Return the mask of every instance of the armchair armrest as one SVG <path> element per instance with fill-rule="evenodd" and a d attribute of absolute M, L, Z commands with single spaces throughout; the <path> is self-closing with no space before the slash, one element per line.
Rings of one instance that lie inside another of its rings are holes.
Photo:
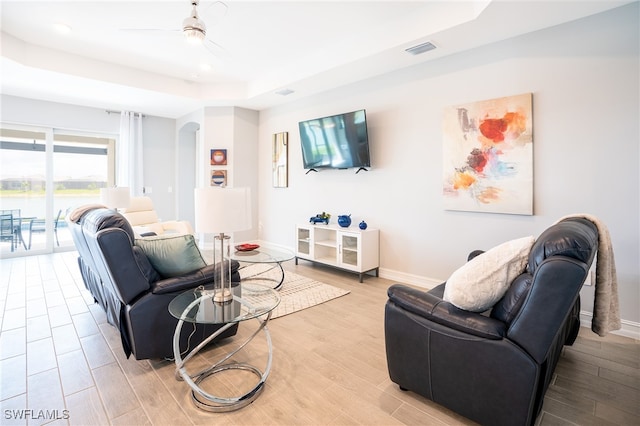
<path fill-rule="evenodd" d="M 134 232 L 139 236 L 172 234 L 176 235 L 179 234 L 183 235 L 186 234 L 194 234 L 193 229 L 188 221 L 168 221 L 164 222 L 149 223 L 142 225 L 137 225 L 133 226 Z"/>
<path fill-rule="evenodd" d="M 439 297 L 430 293 L 402 285 L 396 284 L 388 289 L 389 302 L 394 303 L 405 310 L 429 320 L 454 329 L 480 337 L 496 340 L 502 339 L 506 334 L 506 325 L 501 321 L 478 314 L 460 309 L 448 302 L 444 301 Z"/>
<path fill-rule="evenodd" d="M 162 226 L 164 232 L 178 233 L 183 234 L 192 234 L 194 233 L 193 229 L 188 221 L 179 221 L 174 220 L 170 221 L 159 222 Z"/>
<path fill-rule="evenodd" d="M 151 290 L 153 294 L 161 294 L 185 291 L 203 285 L 208 285 L 212 284 L 215 276 L 219 275 L 220 267 L 220 263 L 215 265 L 211 264 L 200 269 L 182 276 L 163 279 L 157 281 L 151 284 Z M 231 270 L 232 276 L 237 273 L 239 266 L 239 262 L 235 261 L 231 261 Z"/>

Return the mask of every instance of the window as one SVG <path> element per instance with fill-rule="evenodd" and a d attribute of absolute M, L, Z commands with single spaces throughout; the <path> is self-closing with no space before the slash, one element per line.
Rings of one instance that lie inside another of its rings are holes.
<path fill-rule="evenodd" d="M 39 253 L 74 247 L 64 219 L 67 212 L 80 205 L 99 202 L 99 189 L 113 184 L 115 165 L 114 155 L 115 137 L 49 129 L 14 128 L 3 125 L 0 131 L 0 209 L 14 211 L 19 224 L 15 229 L 14 240 L 3 240 L 0 244 L 0 255 L 22 255 L 29 251 Z"/>

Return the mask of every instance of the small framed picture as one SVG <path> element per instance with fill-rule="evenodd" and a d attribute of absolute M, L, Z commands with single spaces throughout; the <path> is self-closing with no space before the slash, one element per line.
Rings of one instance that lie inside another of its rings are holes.
<path fill-rule="evenodd" d="M 226 186 L 227 180 L 227 171 L 225 170 L 211 170 L 211 173 L 210 186 Z"/>
<path fill-rule="evenodd" d="M 213 165 L 227 165 L 227 149 L 211 149 L 210 156 L 210 164 Z"/>

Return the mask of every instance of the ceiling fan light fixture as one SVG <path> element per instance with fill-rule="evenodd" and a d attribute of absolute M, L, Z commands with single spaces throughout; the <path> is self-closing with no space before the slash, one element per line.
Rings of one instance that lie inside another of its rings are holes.
<path fill-rule="evenodd" d="M 198 1 L 193 0 L 192 3 L 193 8 L 190 16 L 183 20 L 183 33 L 188 42 L 195 44 L 203 44 L 206 34 L 206 24 L 198 16 L 197 9 Z"/>
<path fill-rule="evenodd" d="M 205 37 L 205 32 L 198 28 L 188 27 L 184 27 L 183 34 L 188 42 L 192 44 L 203 44 Z"/>

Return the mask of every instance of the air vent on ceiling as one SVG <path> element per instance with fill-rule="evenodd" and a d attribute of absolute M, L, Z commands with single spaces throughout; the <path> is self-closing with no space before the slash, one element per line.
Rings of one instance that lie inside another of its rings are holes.
<path fill-rule="evenodd" d="M 415 55 L 421 54 L 427 52 L 436 48 L 436 47 L 433 43 L 429 42 L 425 42 L 415 46 L 405 49 L 406 52 L 410 54 Z"/>
<path fill-rule="evenodd" d="M 282 96 L 287 96 L 295 92 L 296 91 L 287 88 L 276 91 L 275 93 Z"/>

